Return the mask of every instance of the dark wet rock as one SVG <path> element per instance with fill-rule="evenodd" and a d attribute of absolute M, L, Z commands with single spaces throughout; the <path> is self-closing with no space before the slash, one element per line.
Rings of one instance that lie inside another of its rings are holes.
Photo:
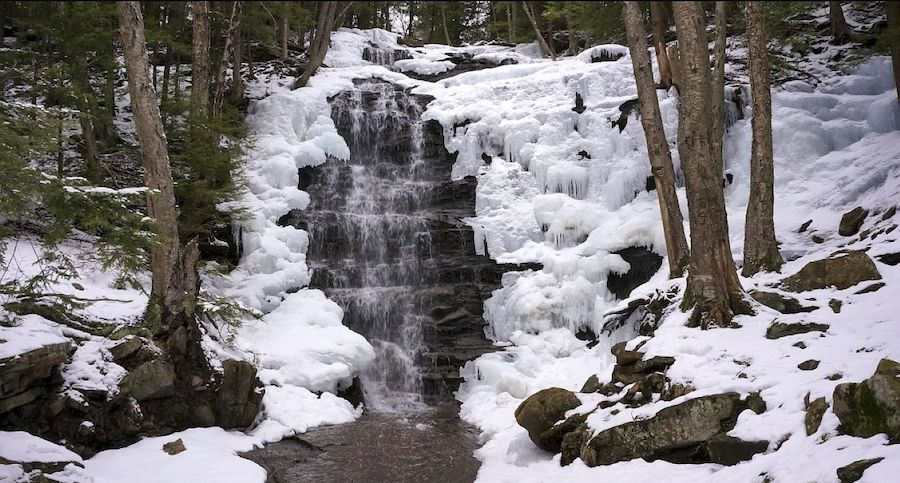
<path fill-rule="evenodd" d="M 853 483 L 861 479 L 864 473 L 867 469 L 883 460 L 883 457 L 859 460 L 836 470 L 838 478 L 841 483 Z"/>
<path fill-rule="evenodd" d="M 732 464 L 749 459 L 752 455 L 765 450 L 769 446 L 765 441 L 747 442 L 728 437 L 724 434 L 733 428 L 740 413 L 749 408 L 749 402 L 741 399 L 738 393 L 727 393 L 700 397 L 663 409 L 650 419 L 627 423 L 599 432 L 582 447 L 579 457 L 590 467 L 641 458 L 651 461 L 660 459 L 676 463 L 705 463 Z"/>
<path fill-rule="evenodd" d="M 46 392 L 45 386 L 46 380 L 51 377 L 53 371 L 61 364 L 67 361 L 74 348 L 72 342 L 62 342 L 48 345 L 22 353 L 16 356 L 0 359 L 0 414 L 15 408 L 30 403 Z"/>
<path fill-rule="evenodd" d="M 791 297 L 773 292 L 769 292 L 757 290 L 753 290 L 749 292 L 750 296 L 760 303 L 775 310 L 784 314 L 790 314 L 810 312 L 818 308 L 814 306 L 804 306 L 796 299 Z"/>
<path fill-rule="evenodd" d="M 808 220 L 808 221 L 802 224 L 798 230 L 798 233 L 802 233 L 806 231 L 809 227 L 813 221 L 814 220 Z"/>
<path fill-rule="evenodd" d="M 379 65 L 389 66 L 393 65 L 396 61 L 411 58 L 411 54 L 405 49 L 385 49 L 372 46 L 364 48 L 362 56 L 362 59 Z"/>
<path fill-rule="evenodd" d="M 585 382 L 582 387 L 580 391 L 582 393 L 589 393 L 598 392 L 602 386 L 599 382 L 598 375 L 591 375 Z"/>
<path fill-rule="evenodd" d="M 339 388 L 337 395 L 351 403 L 355 407 L 357 407 L 364 402 L 364 396 L 361 383 L 358 377 L 352 379 L 351 385 L 345 388 Z"/>
<path fill-rule="evenodd" d="M 154 360 L 145 363 L 130 372 L 120 381 L 119 385 L 122 392 L 133 397 L 139 402 L 149 400 L 169 397 L 175 394 L 175 369 L 172 364 L 161 360 Z"/>
<path fill-rule="evenodd" d="M 824 238 L 818 235 L 813 235 L 811 238 L 812 241 L 817 244 L 821 244 L 825 242 Z"/>
<path fill-rule="evenodd" d="M 801 341 L 799 341 L 791 345 L 794 347 L 796 347 L 800 349 L 806 349 L 807 347 L 805 343 Z"/>
<path fill-rule="evenodd" d="M 881 359 L 873 376 L 860 383 L 846 383 L 836 386 L 833 394 L 834 412 L 840 421 L 839 431 L 843 434 L 862 437 L 868 437 L 885 432 L 892 443 L 900 442 L 900 363 L 887 359 Z"/>
<path fill-rule="evenodd" d="M 577 112 L 575 113 L 579 114 L 583 113 L 586 109 L 584 105 L 583 99 L 580 93 L 576 93 L 575 98 L 575 107 L 572 108 L 572 111 Z"/>
<path fill-rule="evenodd" d="M 892 266 L 896 266 L 896 265 L 900 264 L 900 252 L 895 253 L 883 254 L 876 257 L 879 262 Z"/>
<path fill-rule="evenodd" d="M 615 358 L 618 365 L 626 366 L 634 364 L 643 359 L 643 353 L 636 350 L 626 350 L 627 341 L 623 341 L 612 346 L 611 351 L 612 354 Z"/>
<path fill-rule="evenodd" d="M 638 110 L 637 98 L 623 102 L 619 108 L 620 112 L 620 116 L 611 122 L 611 127 L 615 128 L 618 126 L 620 134 L 624 130 L 628 123 L 628 119 L 632 114 L 637 115 Z"/>
<path fill-rule="evenodd" d="M 162 448 L 164 452 L 170 455 L 176 455 L 186 450 L 186 448 L 181 438 L 172 441 L 164 444 Z"/>
<path fill-rule="evenodd" d="M 645 283 L 659 270 L 663 258 L 659 255 L 644 247 L 629 247 L 612 253 L 622 257 L 630 266 L 629 271 L 623 274 L 609 273 L 607 280 L 607 289 L 620 300 L 628 298 L 632 290 Z"/>
<path fill-rule="evenodd" d="M 526 398 L 518 407 L 515 412 L 515 417 L 518 424 L 527 430 L 530 438 L 537 446 L 547 451 L 559 452 L 563 436 L 556 433 L 547 434 L 552 437 L 546 440 L 544 434 L 550 430 L 558 422 L 564 419 L 566 412 L 581 405 L 580 400 L 570 391 L 559 388 L 549 388 L 540 391 Z"/>
<path fill-rule="evenodd" d="M 835 313 L 840 313 L 842 308 L 843 303 L 841 300 L 835 299 L 831 299 L 829 302 L 829 306 L 833 311 Z"/>
<path fill-rule="evenodd" d="M 875 292 L 879 290 L 887 284 L 881 282 L 871 284 L 854 293 L 858 295 Z"/>
<path fill-rule="evenodd" d="M 820 397 L 810 403 L 807 408 L 805 418 L 805 423 L 806 433 L 808 436 L 813 434 L 818 430 L 825 412 L 828 409 L 829 405 L 824 397 Z"/>
<path fill-rule="evenodd" d="M 884 214 L 880 217 L 881 221 L 885 221 L 891 218 L 895 215 L 897 211 L 897 207 L 896 206 L 892 206 L 884 212 Z"/>
<path fill-rule="evenodd" d="M 833 254 L 825 259 L 810 262 L 795 274 L 783 279 L 783 285 L 786 289 L 797 292 L 826 288 L 833 286 L 839 289 L 846 289 L 866 280 L 878 280 L 882 278 L 871 258 L 863 251 L 844 251 Z"/>
<path fill-rule="evenodd" d="M 821 332 L 825 332 L 828 330 L 829 326 L 825 324 L 811 323 L 787 323 L 775 322 L 767 329 L 766 336 L 769 339 L 776 339 L 784 337 L 812 332 L 816 331 Z"/>
<path fill-rule="evenodd" d="M 650 192 L 655 190 L 656 186 L 655 177 L 651 175 L 646 178 L 645 183 L 645 191 Z"/>
<path fill-rule="evenodd" d="M 820 362 L 821 361 L 810 359 L 799 364 L 797 367 L 801 370 L 807 371 L 814 370 L 819 366 Z"/>
<path fill-rule="evenodd" d="M 486 164 L 489 165 L 492 163 L 493 157 L 485 153 L 482 153 L 481 156 L 482 161 Z"/>
<path fill-rule="evenodd" d="M 734 177 L 732 173 L 725 173 L 725 174 L 722 181 L 722 188 L 726 188 L 726 187 L 731 185 L 734 181 Z"/>
<path fill-rule="evenodd" d="M 625 55 L 621 52 L 614 51 L 610 51 L 603 49 L 601 49 L 591 55 L 591 61 L 592 63 L 616 61 Z"/>
<path fill-rule="evenodd" d="M 591 155 L 585 150 L 581 150 L 576 154 L 578 155 L 580 160 L 587 159 L 592 159 Z"/>
<path fill-rule="evenodd" d="M 256 368 L 247 361 L 227 360 L 223 364 L 223 374 L 218 393 L 215 412 L 217 425 L 227 428 L 240 428 L 249 426 L 254 420 L 259 410 L 264 392 L 261 384 L 256 375 Z"/>
<path fill-rule="evenodd" d="M 849 212 L 845 213 L 842 217 L 839 227 L 839 234 L 843 236 L 851 236 L 857 234 L 869 212 L 861 207 L 857 207 Z"/>
<path fill-rule="evenodd" d="M 419 80 L 434 82 L 452 77 L 463 73 L 492 68 L 504 65 L 509 65 L 517 63 L 512 59 L 505 59 L 499 63 L 490 60 L 482 59 L 474 59 L 471 53 L 452 53 L 448 55 L 447 59 L 455 64 L 453 68 L 447 71 L 435 74 L 420 74 L 410 71 L 404 72 L 408 77 Z"/>
<path fill-rule="evenodd" d="M 560 463 L 562 467 L 570 464 L 580 457 L 582 447 L 587 443 L 591 436 L 591 431 L 586 424 L 578 427 L 572 431 L 565 434 L 560 445 L 561 459 Z"/>
<path fill-rule="evenodd" d="M 634 327 L 640 335 L 652 336 L 664 314 L 671 305 L 678 294 L 678 289 L 674 288 L 666 293 L 658 290 L 649 298 L 640 298 L 631 300 L 625 308 L 607 313 L 603 316 L 604 321 L 602 333 L 610 334 L 623 327 Z"/>
<path fill-rule="evenodd" d="M 592 413 L 586 413 L 582 414 L 575 414 L 558 423 L 541 433 L 540 437 L 541 443 L 540 448 L 554 452 L 561 452 L 563 443 L 567 434 L 577 430 L 586 426 L 586 419 Z"/>

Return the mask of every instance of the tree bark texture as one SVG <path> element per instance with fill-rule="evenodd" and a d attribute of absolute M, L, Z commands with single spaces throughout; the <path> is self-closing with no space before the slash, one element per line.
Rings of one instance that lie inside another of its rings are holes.
<path fill-rule="evenodd" d="M 281 59 L 287 59 L 289 54 L 288 47 L 288 42 L 290 34 L 290 25 L 288 21 L 287 17 L 283 16 L 278 19 L 279 24 L 279 28 L 281 51 Z"/>
<path fill-rule="evenodd" d="M 840 1 L 829 1 L 829 18 L 833 40 L 832 44 L 839 45 L 847 43 L 850 39 L 850 30 L 843 13 L 842 7 Z"/>
<path fill-rule="evenodd" d="M 166 142 L 155 92 L 151 85 L 140 3 L 135 1 L 127 2 L 121 1 L 116 4 L 134 120 L 145 172 L 145 183 L 148 188 L 148 215 L 154 219 L 156 238 L 151 247 L 151 269 L 152 275 L 151 298 L 147 314 L 154 314 L 164 331 L 185 325 L 193 318 L 193 301 L 185 295 L 196 291 L 184 285 L 195 277 L 196 264 L 192 267 L 185 267 L 182 260 L 186 257 L 192 261 L 195 246 L 182 253 L 180 248 L 177 218 L 177 210 Z"/>
<path fill-rule="evenodd" d="M 676 193 L 675 176 L 671 155 L 662 122 L 653 76 L 651 63 L 646 44 L 646 34 L 640 16 L 640 8 L 636 1 L 623 2 L 623 17 L 637 86 L 640 117 L 646 138 L 648 153 L 659 202 L 671 277 L 681 277 L 689 262 L 690 255 L 684 231 L 682 215 Z"/>
<path fill-rule="evenodd" d="M 522 1 L 523 10 L 524 10 L 535 33 L 536 38 L 539 44 L 540 49 L 544 57 L 548 57 L 556 61 L 556 54 L 554 50 L 544 37 L 539 28 L 536 15 L 530 2 Z"/>
<path fill-rule="evenodd" d="M 668 54 L 666 48 L 665 35 L 668 29 L 668 12 L 663 1 L 650 1 L 650 13 L 653 30 L 653 39 L 654 47 L 657 58 L 658 69 L 660 76 L 660 82 L 659 87 L 667 90 L 672 87 L 673 83 Z"/>
<path fill-rule="evenodd" d="M 75 89 L 76 106 L 78 110 L 78 117 L 82 133 L 83 150 L 82 151 L 87 178 L 96 181 L 99 175 L 99 158 L 95 128 L 95 119 L 94 114 L 97 110 L 92 99 L 94 94 L 90 83 L 87 63 L 83 56 L 87 54 L 79 54 L 73 61 L 73 82 Z"/>
<path fill-rule="evenodd" d="M 229 23 L 229 27 L 226 36 L 221 59 L 218 65 L 211 111 L 213 115 L 217 115 L 221 113 L 223 103 L 225 95 L 226 73 L 229 62 L 232 58 L 235 42 L 240 23 L 241 5 L 241 1 L 233 1 Z"/>
<path fill-rule="evenodd" d="M 333 1 L 320 2 L 317 19 L 316 31 L 310 45 L 307 64 L 302 74 L 294 86 L 296 88 L 304 87 L 308 82 L 311 76 L 316 72 L 323 62 L 330 44 L 330 38 L 337 12 L 337 2 Z"/>
<path fill-rule="evenodd" d="M 232 76 L 233 81 L 231 86 L 230 95 L 234 102 L 237 103 L 244 97 L 244 83 L 241 75 L 243 38 L 241 28 L 236 28 L 235 35 L 233 53 Z"/>
<path fill-rule="evenodd" d="M 749 276 L 761 271 L 778 271 L 783 261 L 778 249 L 775 237 L 773 220 L 774 206 L 774 174 L 770 80 L 770 75 L 766 44 L 763 3 L 758 1 L 747 2 L 747 30 L 749 49 L 752 117 L 751 121 L 752 133 L 750 193 L 746 215 L 743 275 Z"/>
<path fill-rule="evenodd" d="M 716 1 L 715 6 L 715 17 L 716 33 L 714 47 L 714 61 L 710 86 L 711 90 L 712 118 L 713 127 L 712 136 L 712 145 L 713 155 L 719 176 L 723 176 L 724 167 L 723 148 L 725 129 L 724 95 L 725 83 L 724 75 L 725 71 L 727 32 L 726 1 Z"/>
<path fill-rule="evenodd" d="M 687 286 L 682 308 L 694 308 L 689 323 L 706 328 L 710 325 L 727 326 L 735 313 L 744 313 L 749 311 L 737 274 L 731 251 L 721 178 L 716 171 L 711 148 L 710 102 L 709 97 L 710 69 L 705 27 L 705 16 L 700 2 L 673 2 L 682 74 L 679 103 L 678 149 L 685 178 L 689 212 L 691 247 L 691 257 Z"/>
<path fill-rule="evenodd" d="M 205 118 L 209 111 L 209 66 L 210 62 L 209 49 L 209 1 L 194 1 L 192 4 L 193 28 L 192 55 L 191 116 L 197 118 Z"/>

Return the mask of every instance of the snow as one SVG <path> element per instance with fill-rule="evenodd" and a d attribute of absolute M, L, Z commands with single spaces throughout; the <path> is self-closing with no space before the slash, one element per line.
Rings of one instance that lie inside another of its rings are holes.
<path fill-rule="evenodd" d="M 61 446 L 52 443 L 23 431 L 2 431 L 0 435 L 0 458 L 13 462 L 35 462 L 46 463 L 69 462 L 83 462 L 82 458 L 75 453 Z"/>
<path fill-rule="evenodd" d="M 48 345 L 69 342 L 68 338 L 64 337 L 60 328 L 49 326 L 42 317 L 35 315 L 27 315 L 18 318 L 18 323 L 12 326 L 0 325 L 0 359 L 12 358 L 22 354 Z"/>
<path fill-rule="evenodd" d="M 422 75 L 434 75 L 449 71 L 455 67 L 454 63 L 448 60 L 434 61 L 426 59 L 405 59 L 394 62 L 394 66 L 401 72 L 413 72 Z"/>

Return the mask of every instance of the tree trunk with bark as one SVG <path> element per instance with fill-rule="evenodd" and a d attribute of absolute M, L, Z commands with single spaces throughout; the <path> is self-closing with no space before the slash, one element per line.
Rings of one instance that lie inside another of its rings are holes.
<path fill-rule="evenodd" d="M 244 83 L 241 75 L 242 57 L 242 48 L 243 44 L 242 33 L 242 28 L 236 28 L 235 35 L 233 53 L 232 78 L 233 80 L 230 92 L 231 99 L 237 105 L 244 96 Z"/>
<path fill-rule="evenodd" d="M 752 117 L 751 122 L 752 132 L 750 193 L 746 215 L 743 276 L 749 276 L 761 271 L 778 271 L 783 263 L 775 237 L 773 218 L 774 208 L 774 172 L 771 109 L 770 74 L 767 53 L 763 3 L 758 1 L 747 2 L 746 10 L 750 72 Z"/>
<path fill-rule="evenodd" d="M 887 19 L 888 29 L 888 43 L 890 50 L 892 59 L 893 71 L 898 100 L 900 103 L 900 2 L 886 2 Z"/>
<path fill-rule="evenodd" d="M 536 38 L 539 44 L 540 49 L 544 57 L 550 57 L 552 60 L 556 60 L 556 54 L 554 50 L 544 37 L 540 30 L 534 10 L 530 2 L 522 1 L 523 10 L 524 10 L 535 33 Z"/>
<path fill-rule="evenodd" d="M 623 19 L 626 31 L 638 93 L 638 102 L 641 122 L 644 130 L 651 167 L 659 202 L 669 264 L 670 278 L 678 277 L 682 275 L 690 260 L 690 254 L 684 231 L 682 215 L 678 201 L 675 184 L 675 175 L 671 155 L 662 122 L 653 76 L 651 63 L 646 44 L 646 34 L 640 16 L 640 8 L 635 1 L 626 1 L 623 6 Z"/>
<path fill-rule="evenodd" d="M 195 242 L 189 243 L 183 251 L 180 247 L 177 218 L 177 210 L 166 142 L 155 92 L 150 82 L 143 21 L 139 2 L 133 1 L 129 2 L 119 1 L 116 6 L 135 125 L 145 172 L 145 182 L 148 189 L 148 215 L 153 218 L 156 237 L 151 247 L 151 261 L 152 283 L 146 321 L 155 332 L 164 334 L 184 327 L 189 331 L 193 329 L 195 300 L 198 286 L 197 276 L 198 250 Z M 176 352 L 184 352 L 184 347 L 169 347 Z"/>
<path fill-rule="evenodd" d="M 719 176 L 723 176 L 724 166 L 724 159 L 723 148 L 725 129 L 725 115 L 724 108 L 725 96 L 724 92 L 725 86 L 725 80 L 724 75 L 725 71 L 727 32 L 726 1 L 716 1 L 715 6 L 715 17 L 716 33 L 714 47 L 714 60 L 710 87 L 711 91 L 712 119 L 713 126 L 712 137 L 712 145 L 713 155 Z"/>
<path fill-rule="evenodd" d="M 90 83 L 87 62 L 81 53 L 73 61 L 73 82 L 75 89 L 76 106 L 78 110 L 78 117 L 82 133 L 83 157 L 86 177 L 93 181 L 97 181 L 100 173 L 99 166 L 99 153 L 95 128 L 94 112 L 95 112 L 92 89 Z"/>
<path fill-rule="evenodd" d="M 296 82 L 294 88 L 304 87 L 308 82 L 311 76 L 316 72 L 323 62 L 328 50 L 330 43 L 331 32 L 333 28 L 337 13 L 337 2 L 333 1 L 320 2 L 319 11 L 317 17 L 316 31 L 310 45 L 307 64 L 302 74 Z"/>
<path fill-rule="evenodd" d="M 837 1 L 829 1 L 829 17 L 833 39 L 833 44 L 840 45 L 847 43 L 850 39 L 851 34 L 842 9 L 841 2 Z"/>
<path fill-rule="evenodd" d="M 716 171 L 711 146 L 710 102 L 709 97 L 710 69 L 705 27 L 705 16 L 700 2 L 674 2 L 673 6 L 682 74 L 679 102 L 678 149 L 685 178 L 689 211 L 691 250 L 687 287 L 682 305 L 683 309 L 694 308 L 688 324 L 705 328 L 710 325 L 727 327 L 735 313 L 747 313 L 751 310 L 739 281 L 731 251 L 721 178 Z"/>
<path fill-rule="evenodd" d="M 193 1 L 192 6 L 193 28 L 192 57 L 191 116 L 198 119 L 205 118 L 209 111 L 209 67 L 210 63 L 209 46 L 209 1 Z"/>
<path fill-rule="evenodd" d="M 280 39 L 281 53 L 281 59 L 287 59 L 289 55 L 288 44 L 289 39 L 290 35 L 290 25 L 287 17 L 283 16 L 278 18 Z"/>
<path fill-rule="evenodd" d="M 660 1 L 650 1 L 650 14 L 653 31 L 653 37 L 654 47 L 657 58 L 658 69 L 660 76 L 660 82 L 659 87 L 667 90 L 672 87 L 673 83 L 668 54 L 667 55 L 665 36 L 668 29 L 668 21 L 669 15 L 664 2 Z"/>
<path fill-rule="evenodd" d="M 240 25 L 241 5 L 241 1 L 233 1 L 229 23 L 229 27 L 226 36 L 221 59 L 218 66 L 211 109 L 212 115 L 219 115 L 221 112 L 226 90 L 226 73 L 229 62 L 232 58 L 235 43 L 235 39 L 238 35 L 238 30 Z M 235 82 L 238 82 L 236 78 Z"/>
<path fill-rule="evenodd" d="M 441 5 L 440 9 L 441 11 L 442 27 L 444 32 L 446 45 L 452 45 L 448 28 L 447 24 L 446 11 L 446 3 L 441 1 Z"/>

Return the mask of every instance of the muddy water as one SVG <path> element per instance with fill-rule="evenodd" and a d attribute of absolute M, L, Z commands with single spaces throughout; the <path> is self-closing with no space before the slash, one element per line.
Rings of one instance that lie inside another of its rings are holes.
<path fill-rule="evenodd" d="M 296 438 L 288 439 L 242 455 L 266 468 L 269 476 L 266 483 L 284 483 L 339 482 L 343 483 L 414 482 L 466 483 L 474 481 L 479 465 L 472 455 L 477 446 L 477 431 L 459 420 L 457 406 L 447 405 L 411 413 L 368 413 L 353 423 L 324 427 L 312 430 Z"/>

